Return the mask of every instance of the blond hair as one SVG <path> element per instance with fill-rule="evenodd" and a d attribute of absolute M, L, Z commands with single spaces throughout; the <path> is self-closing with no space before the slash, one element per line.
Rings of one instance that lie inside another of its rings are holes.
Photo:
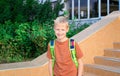
<path fill-rule="evenodd" d="M 55 26 L 59 23 L 65 23 L 67 27 L 69 27 L 68 24 L 68 19 L 67 18 L 63 16 L 61 16 L 57 17 L 54 21 L 54 26 Z"/>

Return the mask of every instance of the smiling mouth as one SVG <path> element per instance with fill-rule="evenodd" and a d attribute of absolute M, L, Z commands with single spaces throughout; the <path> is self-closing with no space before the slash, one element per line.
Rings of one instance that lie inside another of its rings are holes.
<path fill-rule="evenodd" d="M 58 36 L 62 36 L 62 34 L 58 34 Z"/>

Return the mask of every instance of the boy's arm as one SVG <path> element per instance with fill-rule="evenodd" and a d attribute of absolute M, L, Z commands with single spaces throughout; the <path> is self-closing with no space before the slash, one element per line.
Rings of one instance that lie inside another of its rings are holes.
<path fill-rule="evenodd" d="M 49 59 L 48 67 L 49 71 L 49 75 L 52 76 L 52 59 Z"/>
<path fill-rule="evenodd" d="M 83 70 L 83 63 L 81 59 L 78 59 L 79 66 L 78 67 L 78 76 L 82 76 Z"/>

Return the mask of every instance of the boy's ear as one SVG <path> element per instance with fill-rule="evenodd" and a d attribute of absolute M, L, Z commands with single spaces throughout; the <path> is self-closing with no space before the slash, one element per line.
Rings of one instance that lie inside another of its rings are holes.
<path fill-rule="evenodd" d="M 69 26 L 67 29 L 67 33 L 69 30 Z"/>

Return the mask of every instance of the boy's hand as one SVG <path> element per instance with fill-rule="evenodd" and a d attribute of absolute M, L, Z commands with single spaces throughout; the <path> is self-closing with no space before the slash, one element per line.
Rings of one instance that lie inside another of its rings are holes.
<path fill-rule="evenodd" d="M 81 59 L 78 59 L 79 66 L 78 67 L 78 76 L 84 76 L 82 75 L 83 71 L 83 63 Z"/>
<path fill-rule="evenodd" d="M 48 65 L 49 71 L 49 75 L 52 76 L 52 59 L 50 59 Z"/>

